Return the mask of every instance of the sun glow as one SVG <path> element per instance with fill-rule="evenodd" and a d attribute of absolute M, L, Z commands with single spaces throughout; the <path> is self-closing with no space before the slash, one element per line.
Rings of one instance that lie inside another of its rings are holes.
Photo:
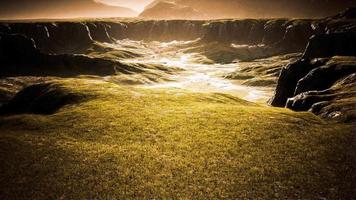
<path fill-rule="evenodd" d="M 154 0 L 95 0 L 98 2 L 104 3 L 110 5 L 126 7 L 134 10 L 137 12 L 142 12 L 147 5 L 153 1 Z"/>

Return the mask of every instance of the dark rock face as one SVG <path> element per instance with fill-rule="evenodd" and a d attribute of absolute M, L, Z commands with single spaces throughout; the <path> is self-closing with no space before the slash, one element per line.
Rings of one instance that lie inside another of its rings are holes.
<path fill-rule="evenodd" d="M 280 75 L 276 91 L 271 103 L 273 106 L 286 107 L 298 111 L 311 111 L 326 118 L 333 118 L 342 116 L 342 118 L 338 118 L 338 120 L 345 121 L 356 121 L 356 116 L 353 112 L 355 111 L 356 103 L 356 84 L 355 80 L 356 68 L 356 57 L 336 57 L 331 58 L 315 59 L 310 60 L 306 59 L 302 59 L 285 67 Z M 355 105 L 353 107 L 349 105 Z"/>
<path fill-rule="evenodd" d="M 102 42 L 106 42 L 109 43 L 113 42 L 113 40 L 110 35 L 108 31 L 111 28 L 110 25 L 104 23 L 98 22 L 96 23 L 87 23 L 87 24 L 91 38 L 96 41 Z"/>
<path fill-rule="evenodd" d="M 163 20 L 159 21 L 155 21 L 114 22 L 66 22 L 44 23 L 22 23 L 0 24 L 0 33 L 13 34 L 22 34 L 34 40 L 37 47 L 44 53 L 59 54 L 77 54 L 84 53 L 94 45 L 94 41 L 105 42 L 111 43 L 116 39 L 126 39 L 154 41 L 194 40 L 203 36 L 204 34 L 203 21 L 174 20 L 168 21 Z"/>
<path fill-rule="evenodd" d="M 80 53 L 85 51 L 92 46 L 93 42 L 88 26 L 83 23 L 79 23 L 66 22 L 62 23 L 53 23 L 49 25 L 44 26 L 47 27 L 49 36 L 46 44 L 42 46 L 43 49 L 48 48 L 46 52 L 58 54 L 66 54 Z"/>
<path fill-rule="evenodd" d="M 269 45 L 274 44 L 282 39 L 284 35 L 286 30 L 286 26 L 287 20 L 281 19 L 277 19 L 279 20 L 273 20 L 267 21 L 265 25 L 264 26 L 264 35 L 262 43 L 265 44 Z"/>
<path fill-rule="evenodd" d="M 322 92 L 314 91 L 309 91 L 311 92 L 306 92 L 289 99 L 288 100 L 286 104 L 286 107 L 296 111 L 307 111 L 313 106 L 318 103 L 323 102 L 327 102 L 335 98 L 335 95 L 330 94 L 326 91 L 320 91 Z"/>
<path fill-rule="evenodd" d="M 356 42 L 356 32 L 338 32 L 340 33 L 325 34 L 317 35 L 311 38 L 307 47 L 304 54 L 304 58 L 314 58 L 329 57 L 337 55 L 342 56 L 356 56 L 356 46 L 354 45 Z"/>
<path fill-rule="evenodd" d="M 279 53 L 289 53 L 302 52 L 307 44 L 308 44 L 309 38 L 315 34 L 324 33 L 319 26 L 313 25 L 317 21 L 307 20 L 288 20 L 284 19 L 264 20 L 253 20 L 250 19 L 246 20 L 233 20 L 210 22 L 205 25 L 205 33 L 203 37 L 203 41 L 208 42 L 216 41 L 220 42 L 253 45 L 262 45 L 270 47 L 274 49 Z"/>
<path fill-rule="evenodd" d="M 294 96 L 295 89 L 297 85 L 299 80 L 303 78 L 306 75 L 312 70 L 322 65 L 327 61 L 323 59 L 317 59 L 311 60 L 305 59 L 301 59 L 291 64 L 290 64 L 283 68 L 279 77 L 276 90 L 275 89 L 275 94 L 271 101 L 271 105 L 274 106 L 280 107 L 284 107 L 286 103 L 288 98 L 290 98 Z"/>
<path fill-rule="evenodd" d="M 342 121 L 352 121 L 356 119 L 355 114 L 355 107 L 356 91 L 354 75 L 356 72 L 356 37 L 356 32 L 355 9 L 349 9 L 344 12 L 336 16 L 318 21 L 311 22 L 309 30 L 307 23 L 298 23 L 299 29 L 307 30 L 315 35 L 310 39 L 301 59 L 284 67 L 281 72 L 275 94 L 271 101 L 272 106 L 287 107 L 299 111 L 310 111 L 327 118 L 336 118 Z M 284 40 L 291 45 L 299 43 L 289 41 L 297 41 L 302 38 L 307 38 L 308 32 L 304 36 L 297 29 L 295 31 L 299 37 L 287 36 L 291 39 L 286 39 L 286 34 Z"/>
<path fill-rule="evenodd" d="M 1 64 L 6 65 L 4 64 L 10 63 L 14 61 L 18 62 L 20 64 L 25 64 L 27 60 L 33 59 L 34 60 L 38 60 L 39 51 L 37 50 L 33 40 L 21 35 L 13 35 L 1 34 L 0 37 L 0 58 Z"/>
<path fill-rule="evenodd" d="M 350 8 L 344 9 L 346 10 L 337 15 L 331 18 L 336 19 L 356 19 L 356 7 L 352 7 Z"/>
<path fill-rule="evenodd" d="M 78 102 L 85 97 L 78 94 L 71 93 L 60 87 L 60 86 L 53 83 L 40 83 L 42 84 L 37 84 L 27 87 L 16 94 L 14 98 L 0 108 L 0 115 L 19 114 L 25 114 L 23 113 L 32 114 L 52 114 L 62 107 L 66 105 L 71 104 Z"/>
<path fill-rule="evenodd" d="M 75 53 L 81 53 L 87 50 L 93 43 L 88 27 L 83 23 L 65 22 L 60 23 L 14 23 L 9 25 L 11 29 L 11 34 L 22 34 L 34 40 L 37 47 L 42 51 L 46 53 L 56 54 Z"/>
<path fill-rule="evenodd" d="M 302 93 L 288 100 L 286 107 L 298 111 L 310 111 L 324 118 L 334 119 L 335 120 L 348 123 L 356 123 L 356 73 L 352 74 L 337 81 L 332 87 L 322 91 L 313 91 Z"/>
<path fill-rule="evenodd" d="M 10 30 L 9 34 L 20 34 L 32 39 L 37 47 L 44 51 L 48 51 L 52 52 L 55 50 L 51 50 L 49 45 L 50 45 L 48 41 L 49 41 L 50 37 L 47 26 L 40 24 L 19 23 L 18 23 L 13 23 L 15 24 L 9 24 Z"/>
<path fill-rule="evenodd" d="M 313 25 L 311 21 L 305 20 L 296 20 L 288 23 L 284 33 L 283 38 L 280 42 L 279 46 L 283 47 L 287 52 L 292 51 L 296 51 L 300 52 L 304 50 L 307 43 L 312 35 L 317 34 L 321 31 L 316 28 L 315 26 L 313 29 Z"/>
<path fill-rule="evenodd" d="M 36 47 L 33 40 L 21 35 L 0 35 L 0 77 L 9 76 L 58 76 L 67 77 L 79 75 L 111 75 L 115 73 L 125 66 L 118 62 L 78 55 L 70 55 L 66 54 L 60 55 L 52 55 L 41 53 Z"/>
<path fill-rule="evenodd" d="M 356 66 L 351 64 L 338 63 L 336 62 L 334 63 L 330 62 L 332 63 L 327 63 L 327 64 L 312 70 L 303 78 L 299 80 L 295 90 L 294 96 L 305 92 L 312 91 L 321 91 L 330 88 L 334 83 L 340 79 L 353 73 L 356 73 Z"/>
<path fill-rule="evenodd" d="M 8 24 L 0 24 L 0 33 L 5 34 L 6 34 L 10 33 L 11 29 Z"/>
<path fill-rule="evenodd" d="M 57 54 L 80 54 L 85 53 L 94 46 L 94 41 L 105 42 L 112 42 L 115 40 L 125 39 L 154 41 L 195 40 L 201 37 L 201 41 L 206 43 L 215 42 L 229 43 L 248 45 L 264 45 L 273 48 L 275 53 L 293 53 L 303 51 L 311 36 L 316 35 L 310 42 L 311 44 L 305 53 L 305 57 L 310 58 L 316 57 L 320 54 L 321 58 L 325 55 L 338 44 L 343 43 L 350 45 L 344 52 L 354 52 L 351 40 L 354 41 L 356 30 L 356 25 L 349 19 L 352 15 L 351 10 L 336 18 L 331 18 L 316 20 L 299 20 L 277 19 L 270 20 L 262 19 L 226 20 L 210 20 L 202 21 L 180 20 L 153 20 L 110 22 L 99 21 L 93 22 L 86 22 L 22 23 L 9 23 L 11 24 L 0 23 L 0 32 L 8 34 L 22 34 L 33 39 L 37 47 L 44 53 Z M 337 51 L 343 51 L 340 47 Z M 325 52 L 318 50 L 323 48 Z"/>
<path fill-rule="evenodd" d="M 135 40 L 158 41 L 163 41 L 184 40 L 194 40 L 202 36 L 204 33 L 203 24 L 205 23 L 202 21 L 176 20 L 168 20 L 170 21 L 164 20 L 156 21 L 150 20 L 152 21 L 140 21 L 136 22 L 126 23 L 127 28 L 123 29 L 125 32 L 120 34 L 123 35 L 127 38 Z"/>
<path fill-rule="evenodd" d="M 311 108 L 310 111 L 325 118 L 332 118 L 341 121 L 349 123 L 356 123 L 356 109 L 355 111 L 356 105 L 356 72 L 339 81 L 331 88 L 330 87 L 329 91 L 335 94 L 335 98 L 328 102 L 323 102 L 318 104 L 314 104 Z"/>

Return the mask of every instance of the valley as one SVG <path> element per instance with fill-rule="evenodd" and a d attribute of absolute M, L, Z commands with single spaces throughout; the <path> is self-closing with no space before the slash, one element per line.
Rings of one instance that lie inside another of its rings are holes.
<path fill-rule="evenodd" d="M 0 162 L 0 199 L 243 199 L 353 199 L 355 182 L 356 64 L 356 9 L 349 9 L 337 15 L 321 19 L 167 20 L 147 20 L 137 19 L 125 20 L 29 21 L 2 21 L 0 25 Z"/>

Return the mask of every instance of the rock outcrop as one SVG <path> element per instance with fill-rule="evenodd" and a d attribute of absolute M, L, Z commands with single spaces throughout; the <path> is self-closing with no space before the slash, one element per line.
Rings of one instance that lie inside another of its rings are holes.
<path fill-rule="evenodd" d="M 121 63 L 108 60 L 79 55 L 72 55 L 66 54 L 56 55 L 46 54 L 39 51 L 36 46 L 33 40 L 22 35 L 18 35 L 6 34 L 7 35 L 0 34 L 0 77 L 13 76 L 54 76 L 67 77 L 81 75 L 112 75 L 118 72 L 128 70 L 129 72 L 129 67 L 122 64 Z"/>
<path fill-rule="evenodd" d="M 341 121 L 352 122 L 356 121 L 355 109 L 356 105 L 356 89 L 355 84 L 356 62 L 356 48 L 354 44 L 356 43 L 356 8 L 350 8 L 335 16 L 310 23 L 314 33 L 310 39 L 301 59 L 289 64 L 282 69 L 275 92 L 275 94 L 271 101 L 271 105 L 281 107 L 286 107 L 298 111 L 309 111 L 327 118 L 332 118 Z M 298 41 L 294 37 L 293 41 Z M 295 43 L 288 42 L 291 45 Z"/>
<path fill-rule="evenodd" d="M 292 98 L 288 99 L 286 107 L 298 111 L 310 111 L 324 118 L 327 118 L 348 123 L 356 123 L 356 73 L 351 73 L 351 74 L 342 78 L 333 84 L 330 88 L 323 90 L 315 90 L 302 93 Z M 356 65 L 353 67 L 356 68 Z"/>
<path fill-rule="evenodd" d="M 284 67 L 281 72 L 275 94 L 271 102 L 272 106 L 286 107 L 298 111 L 311 111 L 323 117 L 330 118 L 346 122 L 356 122 L 356 117 L 355 111 L 356 105 L 356 84 L 355 80 L 356 70 L 356 54 L 351 51 L 342 51 L 350 46 L 348 43 L 333 43 L 338 45 L 331 46 L 327 45 L 330 51 L 312 46 L 319 43 L 313 42 L 309 43 L 307 51 L 313 52 L 312 49 L 318 52 L 309 54 L 301 59 Z M 322 56 L 322 58 L 310 58 L 310 55 Z M 356 40 L 349 40 L 350 43 L 354 43 Z M 345 54 L 347 56 L 337 56 Z M 319 44 L 318 47 L 325 45 Z M 338 40 L 334 38 L 332 41 Z M 345 44 L 345 48 L 341 46 Z M 332 37 L 333 34 L 327 37 Z"/>
<path fill-rule="evenodd" d="M 325 34 L 316 35 L 311 38 L 307 47 L 304 54 L 304 58 L 312 58 L 331 57 L 335 55 L 344 56 L 356 56 L 356 46 L 354 45 L 356 41 L 356 32 L 352 32 L 347 30 L 347 32 L 340 32 Z"/>
<path fill-rule="evenodd" d="M 22 34 L 34 40 L 37 47 L 42 51 L 46 53 L 57 54 L 69 54 L 82 53 L 84 52 L 93 45 L 93 39 L 90 31 L 87 25 L 83 23 L 69 22 L 63 22 L 59 23 L 13 23 L 8 25 L 10 29 L 10 34 Z M 93 35 L 97 36 L 95 33 L 96 28 L 93 27 Z"/>
<path fill-rule="evenodd" d="M 86 97 L 80 94 L 71 92 L 68 91 L 59 84 L 49 82 L 47 83 L 43 83 L 32 85 L 23 89 L 18 93 L 7 103 L 0 107 L 0 115 L 21 114 L 52 114 L 62 107 L 69 104 L 73 104 L 78 102 L 86 98 Z"/>

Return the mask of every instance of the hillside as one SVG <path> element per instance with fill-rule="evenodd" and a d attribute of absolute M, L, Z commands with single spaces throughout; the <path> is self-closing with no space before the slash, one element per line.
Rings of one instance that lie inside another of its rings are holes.
<path fill-rule="evenodd" d="M 174 199 L 248 199 L 347 199 L 351 197 L 352 191 L 350 164 L 353 158 L 351 152 L 352 128 L 341 124 L 330 124 L 309 113 L 297 113 L 283 109 L 266 107 L 247 102 L 229 95 L 193 93 L 179 90 L 157 90 L 137 89 L 95 80 L 81 79 L 66 79 L 34 85 L 22 91 L 11 102 L 19 115 L 0 117 L 0 150 L 3 154 L 0 158 L 0 172 L 4 172 L 0 181 L 0 199 L 7 199 Z M 23 101 L 26 96 L 31 102 Z"/>
<path fill-rule="evenodd" d="M 351 0 L 304 0 L 298 1 L 276 0 L 265 1 L 255 0 L 251 0 L 247 1 L 243 0 L 221 0 L 217 1 L 213 0 L 157 0 L 146 7 L 146 8 L 140 15 L 141 17 L 150 18 L 175 19 L 173 18 L 186 19 L 201 19 L 224 18 L 315 18 L 328 16 L 341 11 L 348 7 L 356 6 L 356 2 Z"/>
<path fill-rule="evenodd" d="M 0 175 L 0 199 L 216 199 L 306 199 L 354 199 L 356 178 L 355 170 L 356 74 L 356 8 L 351 8 L 324 19 L 250 19 L 194 20 L 88 19 L 1 21 L 0 26 Z M 189 7 L 184 7 L 180 8 L 189 12 Z"/>

